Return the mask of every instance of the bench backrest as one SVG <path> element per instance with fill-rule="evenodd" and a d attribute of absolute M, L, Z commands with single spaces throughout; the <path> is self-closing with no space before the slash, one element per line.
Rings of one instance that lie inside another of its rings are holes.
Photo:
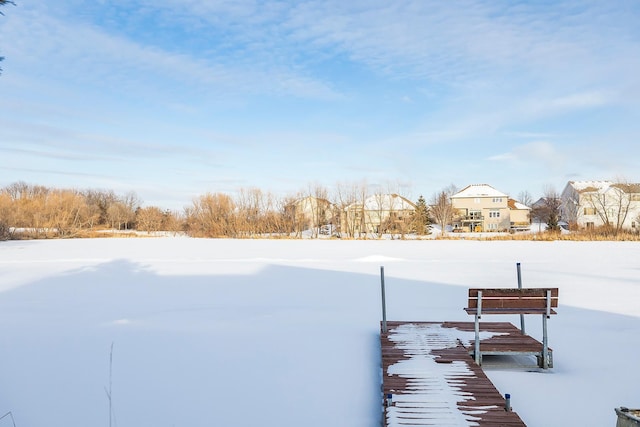
<path fill-rule="evenodd" d="M 481 291 L 481 313 L 492 314 L 507 314 L 511 313 L 530 314 L 557 314 L 552 308 L 558 307 L 558 288 L 470 288 L 469 292 L 468 307 L 464 309 L 470 314 L 474 314 L 477 312 L 479 291 Z M 547 301 L 547 291 L 550 291 L 549 301 Z"/>

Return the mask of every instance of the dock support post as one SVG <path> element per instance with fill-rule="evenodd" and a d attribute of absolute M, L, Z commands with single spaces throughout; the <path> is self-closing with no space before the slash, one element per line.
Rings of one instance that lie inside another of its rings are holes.
<path fill-rule="evenodd" d="M 384 278 L 384 268 L 382 265 L 380 268 L 381 279 L 381 283 L 382 305 L 382 323 L 383 321 L 382 329 L 383 333 L 387 333 L 387 329 L 386 308 L 385 283 Z"/>
<path fill-rule="evenodd" d="M 547 320 L 550 316 L 551 306 L 551 290 L 547 290 L 546 295 L 546 314 L 542 314 L 543 322 L 543 352 L 542 356 L 543 360 L 543 369 L 548 369 L 549 367 L 548 337 L 547 332 Z"/>
<path fill-rule="evenodd" d="M 477 300 L 477 309 L 475 319 L 475 338 L 474 355 L 476 364 L 479 366 L 481 365 L 480 340 L 479 327 L 479 319 L 481 318 L 482 304 L 482 291 L 478 291 Z"/>
<path fill-rule="evenodd" d="M 521 264 L 522 263 L 518 262 L 517 263 L 517 273 L 518 289 L 522 289 L 521 265 Z M 520 314 L 521 333 L 524 335 L 525 333 L 526 335 L 525 328 L 524 314 Z"/>

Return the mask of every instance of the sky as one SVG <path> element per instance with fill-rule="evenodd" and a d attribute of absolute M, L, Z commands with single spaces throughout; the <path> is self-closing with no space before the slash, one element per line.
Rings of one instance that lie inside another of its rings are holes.
<path fill-rule="evenodd" d="M 428 198 L 445 187 L 484 183 L 514 197 L 527 190 L 535 199 L 551 187 L 560 192 L 569 180 L 623 179 L 640 182 L 640 80 L 636 77 L 640 64 L 640 4 L 635 0 L 608 2 L 584 0 L 550 1 L 377 1 L 139 0 L 120 2 L 70 0 L 63 2 L 32 0 L 4 6 L 0 18 L 0 55 L 4 56 L 0 81 L 0 187 L 19 181 L 57 188 L 114 190 L 117 194 L 136 193 L 144 204 L 179 210 L 207 192 L 235 193 L 252 187 L 284 197 L 318 185 L 333 191 L 338 185 L 358 183 L 375 191 L 392 188 L 415 201 L 420 194 Z"/>
<path fill-rule="evenodd" d="M 159 238 L 57 239 L 1 242 L 0 247 L 0 334 L 3 344 L 0 359 L 0 417 L 11 411 L 15 424 L 8 417 L 0 420 L 0 427 L 29 426 L 66 427 L 108 426 L 119 427 L 189 426 L 272 427 L 372 427 L 381 425 L 381 384 L 380 322 L 382 317 L 380 267 L 384 267 L 387 320 L 392 321 L 474 321 L 465 311 L 469 287 L 517 287 L 516 262 L 520 262 L 523 287 L 559 287 L 558 312 L 547 321 L 549 345 L 553 352 L 553 367 L 546 371 L 529 368 L 536 360 L 508 360 L 483 356 L 484 371 L 501 395 L 510 393 L 512 408 L 528 426 L 616 426 L 615 407 L 639 409 L 640 281 L 638 274 L 639 245 L 635 242 L 410 240 L 335 240 L 201 239 L 171 237 Z M 441 403 L 461 395 L 455 380 L 442 381 L 452 365 L 435 364 L 428 357 L 411 357 L 409 367 L 418 378 L 438 369 L 442 391 L 422 399 Z M 526 333 L 541 341 L 542 323 L 538 314 L 525 316 Z M 484 315 L 481 321 L 521 323 L 518 315 Z M 471 342 L 474 334 L 448 331 L 439 334 Z M 422 338 L 416 353 L 433 347 L 436 340 Z M 400 363 L 390 366 L 386 374 L 407 370 Z M 439 425 L 472 426 L 470 421 Z"/>

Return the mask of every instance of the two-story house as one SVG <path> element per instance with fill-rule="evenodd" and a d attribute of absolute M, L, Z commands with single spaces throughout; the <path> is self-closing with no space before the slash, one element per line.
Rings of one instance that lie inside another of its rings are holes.
<path fill-rule="evenodd" d="M 341 224 L 341 232 L 348 236 L 357 236 L 361 234 L 405 233 L 409 231 L 409 224 L 416 207 L 414 203 L 404 197 L 397 194 L 375 194 L 361 201 L 351 204 L 344 209 Z"/>
<path fill-rule="evenodd" d="M 561 194 L 561 202 L 562 217 L 571 225 L 583 229 L 589 229 L 607 225 L 618 231 L 624 229 L 638 231 L 640 217 L 640 183 L 618 183 L 610 181 L 569 181 Z"/>
<path fill-rule="evenodd" d="M 511 229 L 511 219 L 508 195 L 497 190 L 491 186 L 486 184 L 473 184 L 468 186 L 451 196 L 451 200 L 452 206 L 457 213 L 453 226 L 455 231 L 473 232 L 490 231 L 507 231 Z M 517 207 L 518 210 L 526 211 L 525 206 L 520 204 Z"/>
<path fill-rule="evenodd" d="M 307 196 L 295 200 L 284 208 L 287 215 L 291 220 L 295 231 L 311 230 L 315 233 L 320 232 L 321 228 L 326 225 L 332 223 L 334 214 L 334 205 L 329 201 L 322 198 L 311 196 Z"/>

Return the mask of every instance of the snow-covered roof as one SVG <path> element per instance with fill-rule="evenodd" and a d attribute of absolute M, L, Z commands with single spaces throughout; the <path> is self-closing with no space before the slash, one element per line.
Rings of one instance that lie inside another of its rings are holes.
<path fill-rule="evenodd" d="M 491 186 L 486 184 L 473 184 L 466 187 L 457 193 L 451 196 L 455 198 L 474 197 L 507 197 L 507 195 L 497 190 Z"/>
<path fill-rule="evenodd" d="M 374 211 L 377 210 L 391 211 L 414 210 L 416 206 L 411 201 L 397 194 L 378 194 L 368 197 L 364 202 L 364 210 Z M 347 208 L 360 208 L 363 204 L 356 202 Z"/>
<path fill-rule="evenodd" d="M 618 183 L 610 181 L 569 181 L 568 185 L 575 189 L 578 192 L 607 192 L 609 189 L 614 188 L 626 193 L 640 193 L 640 183 Z"/>
<path fill-rule="evenodd" d="M 508 199 L 508 206 L 510 209 L 523 210 L 531 210 L 531 208 L 513 199 Z"/>
<path fill-rule="evenodd" d="M 605 189 L 614 184 L 610 181 L 585 180 L 586 181 L 569 181 L 568 185 L 572 186 L 576 191 L 595 191 Z"/>

